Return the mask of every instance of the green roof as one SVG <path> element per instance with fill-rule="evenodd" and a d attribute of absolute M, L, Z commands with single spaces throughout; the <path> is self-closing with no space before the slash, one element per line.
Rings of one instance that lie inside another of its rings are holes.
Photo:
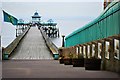
<path fill-rule="evenodd" d="M 115 8 L 114 11 L 111 8 L 112 8 L 114 5 L 117 4 L 118 2 L 111 2 L 111 4 L 110 4 L 106 7 L 106 9 L 100 14 L 100 16 L 97 17 L 96 19 L 82 27 L 82 28 L 80 28 L 79 29 L 68 35 L 65 39 L 69 38 L 69 37 L 71 37 L 76 34 L 92 26 L 92 25 L 96 24 L 98 21 L 100 21 L 109 15 L 112 14 L 113 12 L 117 10 Z M 111 12 L 107 13 L 108 10 Z M 120 7 L 118 8 L 117 9 L 120 9 Z M 111 10 L 110 10 L 111 9 Z"/>

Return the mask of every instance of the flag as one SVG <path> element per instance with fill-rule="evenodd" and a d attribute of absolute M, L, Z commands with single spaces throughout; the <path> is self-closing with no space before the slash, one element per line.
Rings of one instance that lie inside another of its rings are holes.
<path fill-rule="evenodd" d="M 18 20 L 16 20 L 18 19 L 9 14 L 4 11 L 3 10 L 4 22 L 9 22 L 13 24 L 13 25 L 17 25 Z"/>

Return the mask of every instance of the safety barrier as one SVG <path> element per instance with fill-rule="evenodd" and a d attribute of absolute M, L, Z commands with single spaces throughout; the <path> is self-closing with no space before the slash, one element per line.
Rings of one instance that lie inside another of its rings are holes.
<path fill-rule="evenodd" d="M 43 31 L 41 27 L 40 29 L 40 33 L 41 32 L 47 46 L 50 50 L 51 51 L 54 58 L 54 59 L 58 59 L 59 58 L 58 49 L 57 47 L 50 39 L 46 34 L 44 31 L 44 29 Z"/>
<path fill-rule="evenodd" d="M 24 32 L 20 35 L 11 43 L 5 48 L 2 50 L 2 59 L 9 59 L 10 56 L 15 49 L 19 44 L 20 42 L 24 37 L 27 33 L 29 31 L 30 27 L 28 27 L 25 32 Z"/>

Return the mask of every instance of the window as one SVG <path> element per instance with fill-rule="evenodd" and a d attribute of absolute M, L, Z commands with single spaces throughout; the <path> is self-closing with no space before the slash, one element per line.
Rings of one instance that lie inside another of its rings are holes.
<path fill-rule="evenodd" d="M 105 58 L 108 59 L 109 59 L 110 46 L 110 42 L 106 41 L 105 44 Z"/>
<path fill-rule="evenodd" d="M 80 51 L 80 54 L 82 54 L 82 47 L 79 47 Z"/>
<path fill-rule="evenodd" d="M 76 47 L 76 53 L 78 56 L 79 52 L 79 47 Z"/>
<path fill-rule="evenodd" d="M 95 55 L 95 46 L 96 45 L 92 44 L 92 57 L 96 56 Z"/>
<path fill-rule="evenodd" d="M 85 59 L 86 57 L 86 46 L 83 46 L 83 53 Z"/>
<path fill-rule="evenodd" d="M 87 52 L 88 50 L 87 54 L 88 53 L 87 55 L 89 59 L 90 57 L 90 45 L 86 46 L 88 47 L 87 50 L 88 48 Z"/>
<path fill-rule="evenodd" d="M 33 21 L 37 20 L 35 19 L 37 18 L 32 18 Z"/>
<path fill-rule="evenodd" d="M 98 58 L 102 59 L 101 58 L 101 54 L 102 50 L 102 44 L 100 43 L 98 43 Z"/>
<path fill-rule="evenodd" d="M 114 43 L 114 58 L 120 60 L 119 47 L 119 40 L 116 40 L 115 38 Z"/>

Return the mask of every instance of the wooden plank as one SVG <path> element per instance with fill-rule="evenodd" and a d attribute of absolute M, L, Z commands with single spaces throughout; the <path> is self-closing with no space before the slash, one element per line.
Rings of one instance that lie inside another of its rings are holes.
<path fill-rule="evenodd" d="M 6 54 L 8 54 L 10 56 L 12 52 L 17 46 L 21 40 L 22 40 L 29 30 L 29 27 L 26 31 L 19 36 L 10 44 L 3 50 L 3 55 Z"/>
<path fill-rule="evenodd" d="M 24 38 L 20 44 L 17 48 L 13 53 L 14 55 L 11 56 L 10 59 L 53 59 L 53 58 L 49 50 L 46 45 L 41 33 L 38 29 L 37 27 L 31 27 L 28 33 Z"/>
<path fill-rule="evenodd" d="M 54 54 L 58 54 L 58 49 L 56 45 L 52 42 L 42 29 L 41 27 L 40 30 L 42 35 L 45 40 L 46 44 L 52 53 L 54 56 Z"/>

